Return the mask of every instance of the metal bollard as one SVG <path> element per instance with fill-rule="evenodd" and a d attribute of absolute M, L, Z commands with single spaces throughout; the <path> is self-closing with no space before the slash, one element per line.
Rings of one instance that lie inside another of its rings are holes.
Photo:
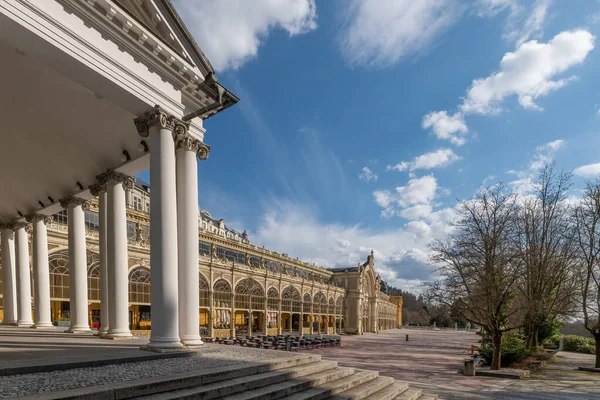
<path fill-rule="evenodd" d="M 406 334 L 406 341 L 409 341 L 409 336 L 410 335 Z"/>

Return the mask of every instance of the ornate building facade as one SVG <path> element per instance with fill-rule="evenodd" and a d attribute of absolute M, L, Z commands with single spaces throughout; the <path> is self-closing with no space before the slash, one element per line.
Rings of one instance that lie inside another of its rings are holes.
<path fill-rule="evenodd" d="M 308 334 L 330 334 L 343 332 L 357 334 L 395 328 L 398 324 L 397 316 L 398 304 L 379 290 L 380 278 L 375 272 L 373 251 L 359 267 L 327 270 L 251 244 L 248 234 L 229 229 L 222 220 L 215 220 L 206 210 L 199 210 L 198 224 L 199 284 L 198 290 L 200 301 L 199 316 L 201 336 L 230 337 L 237 335 L 297 333 Z M 129 329 L 142 330 L 151 329 L 151 290 L 152 272 L 150 260 L 150 213 L 149 186 L 138 179 L 125 193 L 127 216 Z M 54 215 L 51 222 L 47 223 L 49 251 L 51 318 L 56 325 L 70 326 L 70 270 L 68 242 L 68 213 L 64 210 Z M 99 202 L 91 200 L 85 213 L 87 268 L 88 319 L 91 327 L 98 329 L 102 326 L 99 245 Z"/>

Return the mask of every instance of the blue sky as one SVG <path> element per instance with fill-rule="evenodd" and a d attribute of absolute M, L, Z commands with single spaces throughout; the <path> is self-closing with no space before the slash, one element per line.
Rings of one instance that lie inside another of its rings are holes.
<path fill-rule="evenodd" d="M 253 243 L 327 267 L 358 264 L 374 248 L 377 268 L 384 279 L 401 288 L 417 291 L 432 274 L 427 262 L 427 243 L 448 233 L 457 199 L 470 197 L 481 185 L 501 180 L 523 195 L 531 191 L 530 182 L 542 162 L 555 158 L 559 167 L 575 171 L 574 197 L 585 180 L 600 173 L 600 112 L 600 55 L 595 47 L 600 27 L 600 2 L 593 0 L 423 0 L 416 2 L 409 0 L 174 0 L 178 11 L 215 67 L 221 82 L 241 98 L 240 104 L 206 121 L 205 141 L 213 147 L 209 159 L 199 164 L 199 197 L 201 207 L 233 228 L 249 230 Z"/>

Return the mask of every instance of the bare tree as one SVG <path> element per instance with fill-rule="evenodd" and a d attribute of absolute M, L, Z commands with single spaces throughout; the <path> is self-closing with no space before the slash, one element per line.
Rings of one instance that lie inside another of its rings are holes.
<path fill-rule="evenodd" d="M 575 209 L 575 217 L 577 228 L 577 235 L 580 252 L 581 267 L 579 271 L 582 310 L 584 318 L 584 326 L 593 336 L 595 340 L 595 352 L 596 356 L 595 367 L 600 369 L 600 242 L 600 180 L 588 183 L 581 202 Z"/>
<path fill-rule="evenodd" d="M 521 322 L 519 302 L 515 301 L 517 290 L 516 285 L 520 276 L 521 260 L 515 246 L 515 217 L 517 213 L 516 197 L 513 193 L 507 192 L 501 183 L 481 190 L 472 200 L 462 201 L 458 209 L 460 217 L 458 222 L 454 224 L 456 231 L 444 242 L 438 241 L 431 246 L 433 262 L 440 265 L 438 271 L 442 277 L 441 281 L 430 284 L 427 294 L 430 300 L 449 306 L 467 320 L 483 327 L 492 338 L 493 350 L 492 369 L 500 369 L 502 336 L 505 332 L 519 327 Z"/>
<path fill-rule="evenodd" d="M 519 285 L 525 309 L 524 329 L 527 335 L 526 346 L 530 348 L 537 346 L 540 328 L 552 326 L 561 317 L 574 314 L 577 306 L 574 294 L 576 290 L 576 276 L 574 272 L 576 244 L 571 216 L 566 200 L 571 178 L 571 173 L 555 173 L 554 162 L 543 167 L 534 185 L 534 194 L 522 198 L 516 223 L 518 234 L 518 247 L 523 267 L 523 275 Z"/>

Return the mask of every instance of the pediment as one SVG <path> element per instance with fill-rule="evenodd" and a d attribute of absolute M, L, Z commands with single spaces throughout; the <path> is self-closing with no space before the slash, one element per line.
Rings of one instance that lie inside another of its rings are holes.
<path fill-rule="evenodd" d="M 187 29 L 171 3 L 170 0 L 111 0 L 137 21 L 142 24 L 166 45 L 177 52 L 178 54 L 189 62 L 199 68 L 203 76 L 213 71 L 212 66 Z"/>

